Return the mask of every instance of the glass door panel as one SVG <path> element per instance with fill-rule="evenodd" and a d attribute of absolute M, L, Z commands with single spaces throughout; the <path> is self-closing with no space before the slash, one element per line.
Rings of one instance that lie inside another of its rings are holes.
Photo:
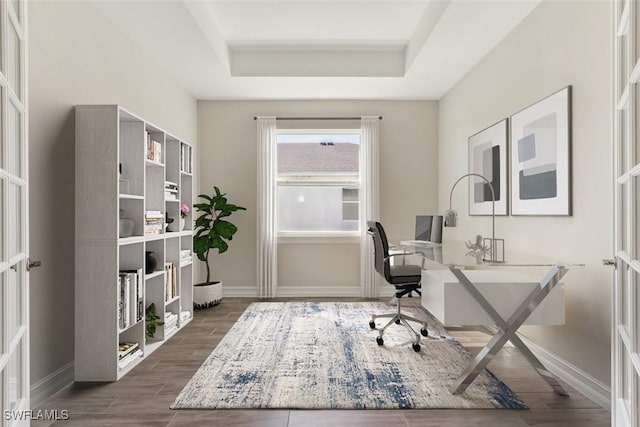
<path fill-rule="evenodd" d="M 22 24 L 22 19 L 21 12 L 22 14 L 21 7 L 21 0 L 11 0 L 10 2 L 12 10 L 14 13 L 19 23 Z"/>
<path fill-rule="evenodd" d="M 18 33 L 13 24 L 11 22 L 7 25 L 8 47 L 7 55 L 8 59 L 6 69 L 6 76 L 11 87 L 18 98 L 18 99 L 22 101 L 22 93 L 21 89 L 22 77 L 22 65 L 21 61 L 22 43 Z"/>
<path fill-rule="evenodd" d="M 22 391 L 24 390 L 23 383 L 23 348 L 22 341 L 20 341 L 16 348 L 11 354 L 7 368 L 9 406 L 10 410 L 14 410 L 18 409 L 18 404 L 23 397 L 24 397 Z"/>
<path fill-rule="evenodd" d="M 22 128 L 22 114 L 13 102 L 9 102 L 7 125 L 7 139 L 9 172 L 19 177 L 23 178 L 23 174 L 24 170 L 23 165 Z"/>
<path fill-rule="evenodd" d="M 22 231 L 23 229 L 23 204 L 22 189 L 20 186 L 13 183 L 9 183 L 8 194 L 8 198 L 9 202 L 7 207 L 8 213 L 7 218 L 12 225 L 8 229 L 8 254 L 9 260 L 23 251 Z"/>
<path fill-rule="evenodd" d="M 24 266 L 22 262 L 14 265 L 8 270 L 7 293 L 7 304 L 8 340 L 11 341 L 19 330 L 23 323 L 22 315 L 23 289 L 22 287 Z"/>

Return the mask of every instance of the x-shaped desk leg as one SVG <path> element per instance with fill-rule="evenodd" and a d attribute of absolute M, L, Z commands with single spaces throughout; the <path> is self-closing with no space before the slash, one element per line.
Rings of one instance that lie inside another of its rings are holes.
<path fill-rule="evenodd" d="M 494 321 L 499 331 L 490 341 L 474 358 L 465 370 L 450 388 L 450 392 L 454 394 L 462 393 L 489 363 L 506 342 L 510 340 L 523 354 L 529 361 L 540 375 L 554 390 L 558 395 L 569 395 L 560 384 L 556 376 L 548 371 L 516 334 L 517 330 L 558 283 L 567 271 L 567 268 L 554 266 L 544 277 L 539 284 L 525 299 L 507 320 L 503 319 L 460 269 L 453 267 L 449 268 L 459 281 L 463 285 L 490 316 Z"/>

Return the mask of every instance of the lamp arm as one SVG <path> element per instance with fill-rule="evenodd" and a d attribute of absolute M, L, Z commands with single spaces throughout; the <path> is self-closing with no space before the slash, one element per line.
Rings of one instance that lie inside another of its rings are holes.
<path fill-rule="evenodd" d="M 495 193 L 494 188 L 490 181 L 487 178 L 480 174 L 474 173 L 469 173 L 460 177 L 454 184 L 450 192 L 450 210 L 452 210 L 452 198 L 453 192 L 457 184 L 463 179 L 467 177 L 473 176 L 478 177 L 485 181 L 488 184 L 491 191 L 492 199 L 492 245 L 491 243 L 492 260 L 496 260 L 495 253 Z"/>

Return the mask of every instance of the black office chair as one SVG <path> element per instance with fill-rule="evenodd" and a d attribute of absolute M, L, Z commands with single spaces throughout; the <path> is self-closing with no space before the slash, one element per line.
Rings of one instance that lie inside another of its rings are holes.
<path fill-rule="evenodd" d="M 422 325 L 420 332 L 424 337 L 429 336 L 426 322 L 402 313 L 401 308 L 401 301 L 402 297 L 415 291 L 420 295 L 421 279 L 421 266 L 415 265 L 391 265 L 391 258 L 395 256 L 402 256 L 415 254 L 420 252 L 389 254 L 389 247 L 385 231 L 380 223 L 375 221 L 367 221 L 368 233 L 373 237 L 375 258 L 375 270 L 384 277 L 387 282 L 395 287 L 396 291 L 395 296 L 397 300 L 397 311 L 392 313 L 373 315 L 369 325 L 372 329 L 376 329 L 375 319 L 380 318 L 390 318 L 389 322 L 381 329 L 379 335 L 376 339 L 378 345 L 384 345 L 383 335 L 386 329 L 393 324 L 402 324 L 410 333 L 413 351 L 420 352 L 420 336 L 407 321 L 413 321 Z"/>

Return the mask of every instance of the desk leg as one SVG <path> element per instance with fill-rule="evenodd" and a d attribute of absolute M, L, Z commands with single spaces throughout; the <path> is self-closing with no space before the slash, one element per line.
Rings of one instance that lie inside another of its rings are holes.
<path fill-rule="evenodd" d="M 487 365 L 507 341 L 511 340 L 517 348 L 521 350 L 525 356 L 545 381 L 560 395 L 567 395 L 567 393 L 553 374 L 548 371 L 516 334 L 517 329 L 522 325 L 534 310 L 558 283 L 567 270 L 562 267 L 553 267 L 544 277 L 537 288 L 532 291 L 518 308 L 514 312 L 508 320 L 504 320 L 461 270 L 454 267 L 449 268 L 459 281 L 494 320 L 499 331 L 490 341 L 474 358 L 466 369 L 450 388 L 451 393 L 456 394 L 464 392 L 468 386 Z"/>

